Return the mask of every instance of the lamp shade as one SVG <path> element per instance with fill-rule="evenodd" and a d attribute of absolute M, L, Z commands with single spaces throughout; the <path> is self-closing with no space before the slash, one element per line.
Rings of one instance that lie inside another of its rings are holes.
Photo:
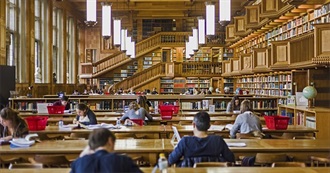
<path fill-rule="evenodd" d="M 110 38 L 111 34 L 111 4 L 104 4 L 102 7 L 102 36 L 106 38 Z"/>
<path fill-rule="evenodd" d="M 219 0 L 219 19 L 220 23 L 222 21 L 230 21 L 231 19 L 231 0 Z"/>
<path fill-rule="evenodd" d="M 85 23 L 89 26 L 93 26 L 96 25 L 97 21 L 97 0 L 86 0 L 86 8 L 87 6 L 86 11 L 87 9 L 86 15 L 86 19 Z"/>
<path fill-rule="evenodd" d="M 214 35 L 215 33 L 215 7 L 214 3 L 210 2 L 206 2 L 205 5 L 206 3 L 206 35 Z"/>
<path fill-rule="evenodd" d="M 126 44 L 127 30 L 128 29 L 122 29 L 121 32 L 121 51 L 125 52 L 126 50 L 127 52 Z"/>
<path fill-rule="evenodd" d="M 113 26 L 114 24 L 114 36 L 113 34 L 114 44 L 115 46 L 119 46 L 121 43 L 121 20 L 116 18 L 114 20 Z"/>
<path fill-rule="evenodd" d="M 198 18 L 198 43 L 201 44 L 205 44 L 205 19 L 201 18 Z"/>

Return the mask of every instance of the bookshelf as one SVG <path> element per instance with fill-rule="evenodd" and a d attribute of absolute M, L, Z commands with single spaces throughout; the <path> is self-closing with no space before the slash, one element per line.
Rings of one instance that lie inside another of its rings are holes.
<path fill-rule="evenodd" d="M 173 94 L 174 92 L 174 81 L 173 79 L 163 78 L 160 81 L 160 94 Z"/>
<path fill-rule="evenodd" d="M 185 93 L 185 90 L 186 80 L 187 79 L 183 78 L 176 77 L 175 79 L 174 77 L 173 83 L 174 87 L 173 92 L 175 94 Z"/>
<path fill-rule="evenodd" d="M 161 62 L 162 61 L 161 56 L 162 58 L 161 53 L 162 52 L 160 52 L 156 51 L 158 52 L 153 52 L 147 55 L 143 58 L 143 69 L 146 69 L 156 64 Z"/>
<path fill-rule="evenodd" d="M 329 108 L 322 108 L 318 107 L 309 109 L 304 106 L 294 106 L 280 105 L 279 104 L 278 111 L 281 115 L 290 117 L 290 120 L 291 124 L 296 125 L 300 125 L 305 126 L 319 130 L 316 134 L 316 138 L 319 139 L 328 139 L 330 136 L 330 132 L 328 128 L 330 124 L 330 118 L 329 114 L 330 110 Z"/>

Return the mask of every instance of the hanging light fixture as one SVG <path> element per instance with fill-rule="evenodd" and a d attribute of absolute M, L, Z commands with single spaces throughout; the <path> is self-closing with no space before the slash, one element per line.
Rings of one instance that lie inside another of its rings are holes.
<path fill-rule="evenodd" d="M 131 47 L 130 46 L 131 54 L 131 58 L 135 58 L 136 57 L 135 54 L 135 42 L 133 41 L 132 40 L 130 45 Z"/>
<path fill-rule="evenodd" d="M 117 47 L 119 47 L 121 43 L 121 20 L 118 18 L 114 18 L 114 24 L 113 22 L 114 28 L 114 36 L 113 34 L 114 41 L 114 45 Z"/>
<path fill-rule="evenodd" d="M 97 10 L 96 12 L 97 8 L 97 0 L 86 0 L 86 4 L 87 14 L 85 23 L 86 25 L 92 27 L 90 26 L 95 26 L 97 23 L 96 16 Z"/>
<path fill-rule="evenodd" d="M 121 30 L 121 50 L 122 52 L 126 52 L 127 51 L 126 44 L 127 30 L 127 28 L 126 30 L 125 28 Z"/>
<path fill-rule="evenodd" d="M 198 43 L 201 44 L 205 44 L 205 19 L 201 17 L 199 17 L 198 20 Z"/>
<path fill-rule="evenodd" d="M 132 50 L 133 51 L 131 48 L 131 44 L 130 46 L 131 42 L 131 37 L 126 37 L 126 46 L 127 52 L 126 50 L 126 54 L 129 58 L 132 54 Z"/>
<path fill-rule="evenodd" d="M 192 50 L 195 52 L 199 51 L 198 50 L 198 31 L 196 27 L 194 27 L 192 28 L 193 32 L 192 45 Z"/>
<path fill-rule="evenodd" d="M 221 26 L 225 26 L 230 22 L 231 18 L 231 0 L 219 0 L 219 22 Z"/>
<path fill-rule="evenodd" d="M 104 39 L 109 39 L 111 36 L 111 3 L 103 3 L 102 6 L 102 35 Z"/>
<path fill-rule="evenodd" d="M 189 52 L 188 52 L 191 58 L 192 57 L 194 56 L 193 45 L 193 36 L 189 36 L 189 47 L 188 45 L 189 49 L 188 48 Z"/>
<path fill-rule="evenodd" d="M 206 35 L 214 35 L 215 33 L 215 6 L 213 2 L 207 2 L 205 3 L 206 7 Z"/>

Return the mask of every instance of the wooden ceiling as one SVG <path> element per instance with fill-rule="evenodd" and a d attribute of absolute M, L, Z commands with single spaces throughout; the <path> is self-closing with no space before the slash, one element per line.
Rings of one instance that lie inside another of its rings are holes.
<path fill-rule="evenodd" d="M 122 17 L 130 13 L 134 14 L 135 18 L 152 19 L 156 18 L 169 19 L 188 18 L 192 17 L 205 16 L 205 0 L 97 0 L 98 18 L 101 18 L 101 11 L 102 3 L 107 2 L 112 3 L 112 13 L 113 17 Z M 232 6 L 232 16 L 237 16 L 242 14 L 244 10 L 244 6 L 251 4 L 255 1 L 253 0 L 231 0 Z M 74 7 L 85 15 L 86 15 L 86 0 L 63 0 L 70 2 L 72 5 Z M 219 9 L 218 4 L 218 0 L 210 0 L 215 3 L 216 13 L 216 20 L 218 20 L 218 13 Z M 56 1 L 62 1 L 58 0 Z"/>

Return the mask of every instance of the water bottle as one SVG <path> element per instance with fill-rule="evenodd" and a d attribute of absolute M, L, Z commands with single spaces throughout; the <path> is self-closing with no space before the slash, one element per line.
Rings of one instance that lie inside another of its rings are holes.
<path fill-rule="evenodd" d="M 159 170 L 163 173 L 167 173 L 168 163 L 167 159 L 166 158 L 164 153 L 160 153 L 159 155 L 158 164 Z"/>
<path fill-rule="evenodd" d="M 63 127 L 63 121 L 61 119 L 58 124 L 60 129 L 61 128 Z"/>
<path fill-rule="evenodd" d="M 121 121 L 120 118 L 117 118 L 116 125 L 118 127 L 122 126 L 121 125 Z"/>

